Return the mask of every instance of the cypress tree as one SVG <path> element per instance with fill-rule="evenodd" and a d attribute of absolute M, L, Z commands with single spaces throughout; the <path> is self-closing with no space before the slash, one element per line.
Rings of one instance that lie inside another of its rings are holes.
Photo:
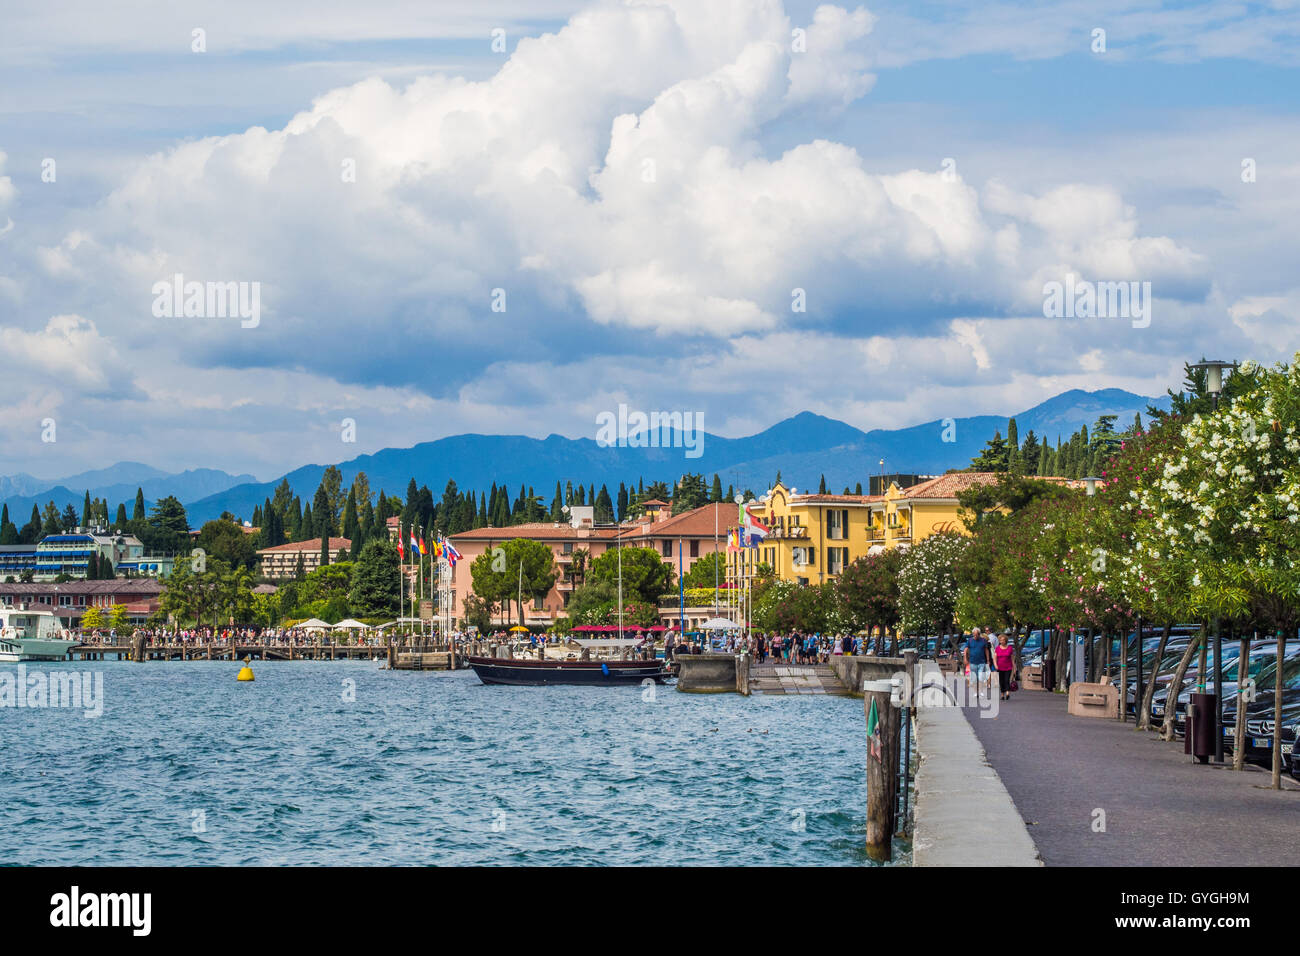
<path fill-rule="evenodd" d="M 861 482 L 856 482 L 855 487 L 854 494 L 860 496 L 862 495 L 862 487 Z"/>
<path fill-rule="evenodd" d="M 124 503 L 119 503 L 118 509 L 114 523 L 115 527 L 120 530 L 124 530 L 128 519 Z"/>
<path fill-rule="evenodd" d="M 144 499 L 142 489 L 138 487 L 134 505 L 132 520 L 138 521 L 146 519 Z"/>
<path fill-rule="evenodd" d="M 81 524 L 86 527 L 92 526 L 92 518 L 91 501 L 88 489 L 85 491 Z"/>
<path fill-rule="evenodd" d="M 357 502 L 354 488 L 349 490 L 348 495 L 344 505 L 342 536 L 354 542 L 360 542 L 361 535 L 360 518 L 358 514 Z"/>
<path fill-rule="evenodd" d="M 818 493 L 821 494 L 826 494 L 827 492 L 826 481 L 823 473 L 820 478 Z"/>
<path fill-rule="evenodd" d="M 320 567 L 327 566 L 330 562 L 330 554 L 329 550 L 330 542 L 328 535 L 321 537 L 320 554 Z"/>

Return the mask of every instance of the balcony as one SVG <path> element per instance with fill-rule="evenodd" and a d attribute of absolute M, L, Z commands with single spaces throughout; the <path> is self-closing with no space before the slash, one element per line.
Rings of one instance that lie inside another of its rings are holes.
<path fill-rule="evenodd" d="M 883 543 L 886 538 L 886 534 L 885 529 L 877 527 L 869 527 L 866 531 L 866 538 L 869 543 L 874 542 Z"/>

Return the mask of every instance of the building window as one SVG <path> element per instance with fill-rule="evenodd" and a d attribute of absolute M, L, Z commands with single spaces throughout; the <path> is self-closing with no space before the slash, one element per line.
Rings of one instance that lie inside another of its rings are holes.
<path fill-rule="evenodd" d="M 842 548 L 834 547 L 827 549 L 827 572 L 834 575 L 841 574 L 848 560 L 848 548 Z"/>
<path fill-rule="evenodd" d="M 565 555 L 571 555 L 574 549 L 572 541 L 567 541 L 563 543 L 562 552 Z"/>
<path fill-rule="evenodd" d="M 830 509 L 826 515 L 827 537 L 832 540 L 845 540 L 848 536 L 848 509 Z"/>
<path fill-rule="evenodd" d="M 665 540 L 662 545 L 662 553 L 664 557 L 672 557 L 672 544 L 670 540 Z"/>
<path fill-rule="evenodd" d="M 699 558 L 699 547 L 700 543 L 698 539 L 692 539 L 690 542 L 689 554 L 691 558 Z"/>

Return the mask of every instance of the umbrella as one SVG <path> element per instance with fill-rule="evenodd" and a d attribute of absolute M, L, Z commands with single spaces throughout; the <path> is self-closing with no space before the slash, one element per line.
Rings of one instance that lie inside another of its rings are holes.
<path fill-rule="evenodd" d="M 333 625 L 314 617 L 299 623 L 294 627 L 310 630 L 317 630 L 330 629 Z"/>
<path fill-rule="evenodd" d="M 716 617 L 706 621 L 699 625 L 700 629 L 711 630 L 723 630 L 734 629 L 739 626 L 734 622 L 720 617 Z"/>
<path fill-rule="evenodd" d="M 518 625 L 509 628 L 510 632 L 517 632 L 528 633 L 530 630 L 526 627 Z"/>
<path fill-rule="evenodd" d="M 368 625 L 354 619 L 345 619 L 332 626 L 337 629 L 360 629 L 362 630 L 369 629 Z"/>

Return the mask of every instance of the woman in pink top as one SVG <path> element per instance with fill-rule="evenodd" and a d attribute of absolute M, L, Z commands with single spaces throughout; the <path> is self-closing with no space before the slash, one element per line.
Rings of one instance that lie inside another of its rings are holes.
<path fill-rule="evenodd" d="M 1014 645 L 1009 642 L 1009 635 L 1006 631 L 998 637 L 998 643 L 994 648 L 994 654 L 995 666 L 998 673 L 1001 695 L 1000 699 L 1007 701 L 1010 697 L 1012 676 L 1014 672 L 1015 657 L 1016 651 Z"/>

